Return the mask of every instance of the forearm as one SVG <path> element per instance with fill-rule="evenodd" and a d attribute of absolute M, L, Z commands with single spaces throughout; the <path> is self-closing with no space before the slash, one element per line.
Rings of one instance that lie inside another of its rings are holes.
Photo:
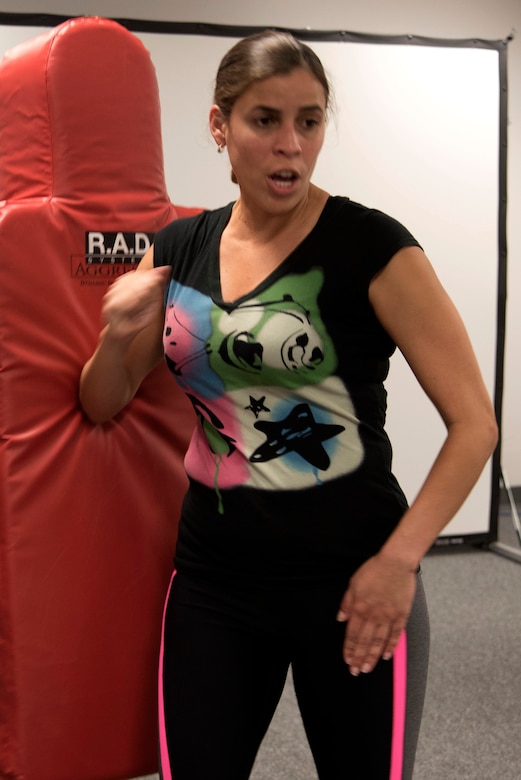
<path fill-rule="evenodd" d="M 94 353 L 84 366 L 80 377 L 79 394 L 80 405 L 87 416 L 93 423 L 102 423 L 111 419 L 128 404 L 135 392 L 127 365 L 126 358 L 129 344 L 109 338 L 108 327 L 102 331 L 98 345 Z"/>
<path fill-rule="evenodd" d="M 497 427 L 493 418 L 489 417 L 476 426 L 457 422 L 449 428 L 447 437 L 421 489 L 402 519 L 381 550 L 381 555 L 401 561 L 412 569 L 416 569 L 441 532 L 452 519 L 460 508 L 474 486 L 497 443 Z"/>
<path fill-rule="evenodd" d="M 170 274 L 169 267 L 147 268 L 146 261 L 150 265 L 152 258 L 151 252 L 145 259 L 143 269 L 121 277 L 109 290 L 104 298 L 102 319 L 107 323 L 101 334 L 95 352 L 85 365 L 80 378 L 79 401 L 85 413 L 94 424 L 109 421 L 130 402 L 142 381 L 163 356 L 162 334 L 164 321 L 164 288 Z"/>

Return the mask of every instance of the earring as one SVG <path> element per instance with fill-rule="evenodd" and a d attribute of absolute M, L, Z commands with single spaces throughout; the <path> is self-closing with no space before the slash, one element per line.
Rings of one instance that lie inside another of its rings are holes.
<path fill-rule="evenodd" d="M 222 154 L 224 150 L 225 146 L 223 144 L 219 144 L 217 148 L 217 150 L 218 154 Z"/>

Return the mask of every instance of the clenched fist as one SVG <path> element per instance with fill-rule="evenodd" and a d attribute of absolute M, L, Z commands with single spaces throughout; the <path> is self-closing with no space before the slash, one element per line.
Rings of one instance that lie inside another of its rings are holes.
<path fill-rule="evenodd" d="M 102 318 L 111 339 L 126 341 L 131 339 L 151 324 L 157 321 L 158 312 L 163 310 L 165 288 L 171 276 L 171 269 L 168 265 L 134 272 L 119 278 L 110 288 L 103 301 L 102 312 Z"/>

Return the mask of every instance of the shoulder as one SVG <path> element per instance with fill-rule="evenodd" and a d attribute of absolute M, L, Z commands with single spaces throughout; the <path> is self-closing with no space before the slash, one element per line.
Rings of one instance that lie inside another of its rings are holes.
<path fill-rule="evenodd" d="M 359 226 L 363 229 L 371 230 L 378 229 L 411 234 L 404 224 L 394 217 L 377 208 L 365 205 L 344 196 L 330 196 L 326 204 L 326 209 L 330 216 L 341 224 L 348 224 L 352 226 Z"/>
<path fill-rule="evenodd" d="M 154 238 L 154 244 L 158 241 L 166 241 L 179 238 L 203 230 L 211 230 L 216 227 L 225 214 L 231 210 L 231 204 L 226 205 L 228 206 L 213 210 L 204 210 L 195 215 L 175 219 L 157 232 Z"/>
<path fill-rule="evenodd" d="M 179 249 L 195 243 L 200 246 L 213 237 L 220 228 L 221 224 L 227 221 L 231 212 L 232 203 L 227 206 L 213 210 L 204 210 L 196 215 L 175 219 L 157 232 L 154 237 L 154 259 L 155 265 L 159 265 L 171 263 L 174 256 Z"/>
<path fill-rule="evenodd" d="M 371 280 L 391 259 L 400 250 L 409 246 L 417 246 L 421 248 L 419 243 L 412 233 L 397 219 L 376 208 L 367 206 L 342 196 L 330 196 L 324 210 L 321 222 L 322 229 L 317 237 L 329 250 L 335 256 L 340 253 L 341 257 L 348 259 L 349 263 L 342 263 L 342 267 L 354 278 L 359 279 L 367 287 Z"/>
<path fill-rule="evenodd" d="M 401 248 L 408 246 L 420 246 L 419 242 L 405 225 L 395 217 L 388 214 L 376 208 L 367 206 L 342 196 L 331 196 L 326 206 L 329 216 L 330 223 L 336 227 L 351 244 L 356 244 L 364 252 L 376 252 L 391 256 Z"/>

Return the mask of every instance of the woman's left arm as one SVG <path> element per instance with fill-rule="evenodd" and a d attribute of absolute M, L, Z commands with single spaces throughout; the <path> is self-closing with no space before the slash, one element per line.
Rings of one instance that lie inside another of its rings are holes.
<path fill-rule="evenodd" d="M 341 603 L 338 620 L 348 620 L 343 656 L 354 674 L 372 669 L 381 656 L 387 658 L 392 655 L 407 621 L 414 594 L 415 575 L 422 558 L 465 501 L 496 446 L 498 434 L 494 411 L 466 330 L 458 313 L 422 250 L 416 247 L 408 247 L 399 251 L 372 281 L 369 290 L 370 301 L 379 320 L 403 354 L 422 387 L 437 409 L 447 428 L 446 439 L 420 491 L 396 528 L 379 552 L 356 572 Z"/>

